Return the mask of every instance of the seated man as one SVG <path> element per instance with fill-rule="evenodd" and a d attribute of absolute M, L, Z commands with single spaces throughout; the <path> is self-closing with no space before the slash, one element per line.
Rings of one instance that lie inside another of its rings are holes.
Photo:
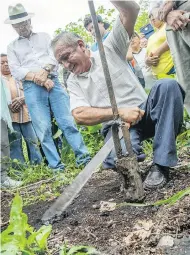
<path fill-rule="evenodd" d="M 169 167 L 176 165 L 177 161 L 176 146 L 175 139 L 181 127 L 183 119 L 183 104 L 184 92 L 175 80 L 165 79 L 157 81 L 147 99 L 147 95 L 128 65 L 126 61 L 126 55 L 129 45 L 130 39 L 134 31 L 134 26 L 139 10 L 138 4 L 134 1 L 112 1 L 118 10 L 120 14 L 115 23 L 111 32 L 104 42 L 105 51 L 114 89 L 120 117 L 124 121 L 134 126 L 130 129 L 130 133 L 133 134 L 132 145 L 134 150 L 137 155 L 142 153 L 141 141 L 150 137 L 154 137 L 153 144 L 153 150 L 154 154 L 153 163 L 145 181 L 145 187 L 150 188 L 162 187 L 166 182 L 168 178 Z M 72 72 L 68 80 L 68 88 L 70 92 L 70 100 L 72 113 L 77 123 L 87 125 L 93 125 L 104 122 L 110 123 L 114 119 L 104 75 L 100 59 L 99 52 L 88 54 L 84 42 L 74 34 L 70 32 L 63 32 L 52 41 L 52 46 L 55 56 L 59 63 Z M 110 135 L 110 127 L 106 135 Z"/>
<path fill-rule="evenodd" d="M 21 163 L 25 162 L 22 145 L 22 136 L 26 143 L 28 151 L 28 156 L 31 163 L 40 164 L 42 159 L 42 158 L 37 145 L 38 144 L 38 140 L 32 125 L 27 107 L 25 103 L 23 90 L 21 82 L 17 82 L 12 76 L 8 65 L 7 54 L 1 54 L 1 73 L 3 77 L 6 81 L 6 84 L 11 94 L 12 102 L 10 106 L 12 120 L 12 124 L 14 132 L 9 134 L 10 146 L 10 153 L 11 159 L 18 159 Z"/>

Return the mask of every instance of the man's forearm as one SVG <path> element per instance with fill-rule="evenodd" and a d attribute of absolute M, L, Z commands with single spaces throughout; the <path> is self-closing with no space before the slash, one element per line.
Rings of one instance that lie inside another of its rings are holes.
<path fill-rule="evenodd" d="M 159 12 L 159 19 L 163 21 L 166 21 L 166 16 L 167 18 L 168 13 L 172 11 L 175 5 L 175 1 L 169 0 L 165 0 L 167 1 L 164 1 L 163 5 L 160 7 Z"/>
<path fill-rule="evenodd" d="M 134 1 L 111 1 L 111 2 L 118 10 L 120 14 L 120 18 L 123 25 L 128 33 L 129 37 L 129 39 L 132 35 L 134 31 L 134 26 L 140 9 L 139 5 Z"/>
<path fill-rule="evenodd" d="M 93 125 L 99 124 L 103 122 L 112 120 L 113 118 L 113 113 L 111 108 L 102 108 L 84 107 L 80 107 L 75 109 L 72 111 L 73 116 L 75 119 L 77 123 L 77 124 L 90 126 Z"/>

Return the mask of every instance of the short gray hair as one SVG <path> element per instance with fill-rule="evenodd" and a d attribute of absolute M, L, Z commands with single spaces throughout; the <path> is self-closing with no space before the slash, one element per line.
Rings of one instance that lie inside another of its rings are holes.
<path fill-rule="evenodd" d="M 77 34 L 72 32 L 64 31 L 63 31 L 55 37 L 52 41 L 51 44 L 51 48 L 52 46 L 53 50 L 58 43 L 67 47 L 77 47 L 78 43 L 77 44 L 78 40 L 82 40 L 82 38 Z"/>
<path fill-rule="evenodd" d="M 149 18 L 152 14 L 152 12 L 155 8 L 156 9 L 160 8 L 163 4 L 163 0 L 159 0 L 157 1 L 151 1 L 150 4 L 148 12 L 148 13 Z"/>

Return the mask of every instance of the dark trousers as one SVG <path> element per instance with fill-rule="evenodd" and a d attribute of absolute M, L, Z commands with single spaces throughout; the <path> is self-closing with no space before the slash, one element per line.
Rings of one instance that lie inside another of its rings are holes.
<path fill-rule="evenodd" d="M 177 161 L 176 138 L 181 128 L 183 120 L 183 103 L 185 94 L 184 92 L 176 81 L 171 79 L 162 79 L 157 81 L 151 90 L 147 100 L 143 104 L 138 107 L 146 111 L 141 121 L 130 129 L 131 142 L 133 147 L 134 152 L 138 155 L 142 154 L 142 147 L 141 145 L 142 141 L 153 137 L 153 163 L 159 164 L 159 165 L 171 167 L 176 165 Z M 116 157 L 115 150 L 112 150 L 104 162 L 104 168 L 115 168 L 114 160 Z M 103 129 L 103 133 L 105 136 L 105 142 L 111 137 L 111 125 L 107 126 L 105 125 Z M 123 139 L 121 139 L 121 145 L 124 153 L 126 153 L 126 148 L 125 148 Z"/>

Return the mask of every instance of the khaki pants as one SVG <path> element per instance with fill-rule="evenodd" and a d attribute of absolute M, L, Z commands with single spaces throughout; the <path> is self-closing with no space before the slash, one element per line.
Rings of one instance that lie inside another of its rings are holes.
<path fill-rule="evenodd" d="M 174 32 L 173 30 L 168 27 L 166 28 L 167 34 L 167 38 L 170 49 L 173 59 L 176 70 L 177 75 L 177 79 L 179 83 L 182 87 L 186 93 L 184 104 L 186 108 L 189 115 L 190 115 L 190 22 L 185 29 L 181 31 L 178 31 Z M 190 15 L 190 1 L 187 1 L 187 2 L 180 6 L 179 9 L 182 10 L 189 12 L 189 17 Z"/>

